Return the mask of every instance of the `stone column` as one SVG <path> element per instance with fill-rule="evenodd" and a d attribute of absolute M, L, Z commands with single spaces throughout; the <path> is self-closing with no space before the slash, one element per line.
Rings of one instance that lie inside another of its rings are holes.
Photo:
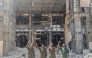
<path fill-rule="evenodd" d="M 29 39 L 32 43 L 32 34 L 31 29 L 32 31 L 32 13 L 29 13 L 29 38 L 28 41 Z"/>
<path fill-rule="evenodd" d="M 3 41 L 3 20 L 0 20 L 0 41 Z"/>
<path fill-rule="evenodd" d="M 49 38 L 49 44 L 52 43 L 52 15 L 53 14 L 49 13 L 50 23 L 50 27 Z"/>
<path fill-rule="evenodd" d="M 69 0 L 66 0 L 66 16 L 64 20 L 65 20 L 64 29 L 64 34 L 65 40 L 65 44 L 68 44 L 68 38 L 69 40 L 68 35 L 69 37 L 68 32 L 68 12 L 69 4 Z"/>
<path fill-rule="evenodd" d="M 75 39 L 74 37 L 75 43 L 75 49 L 77 50 L 75 50 L 77 54 L 79 54 L 83 52 L 82 49 L 83 51 L 83 42 L 81 41 L 83 41 L 82 37 L 83 35 L 82 34 L 81 25 L 80 12 L 80 0 L 74 0 L 74 17 L 75 15 L 74 20 L 74 27 L 75 33 L 74 31 L 75 35 Z"/>
<path fill-rule="evenodd" d="M 0 20 L 0 57 L 4 56 L 3 55 L 3 48 L 4 50 L 3 45 L 3 20 Z"/>
<path fill-rule="evenodd" d="M 70 14 L 69 13 L 69 6 L 70 8 L 69 4 L 69 0 L 66 0 L 66 16 L 64 20 L 65 20 L 64 29 L 65 40 L 65 44 L 68 45 L 69 41 L 71 41 L 72 37 L 71 32 L 70 32 L 68 27 Z"/>
<path fill-rule="evenodd" d="M 86 32 L 87 44 L 87 48 L 89 46 L 89 42 L 91 42 L 92 40 L 91 41 L 91 37 L 90 33 L 91 35 L 90 28 L 90 17 L 88 15 L 86 18 Z"/>

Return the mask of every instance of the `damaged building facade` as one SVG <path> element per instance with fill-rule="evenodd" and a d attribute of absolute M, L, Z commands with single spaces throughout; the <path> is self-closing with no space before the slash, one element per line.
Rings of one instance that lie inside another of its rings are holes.
<path fill-rule="evenodd" d="M 88 0 L 88 2 L 85 1 L 87 0 L 43 0 L 45 1 L 39 0 L 6 0 L 0 0 L 0 56 L 4 56 L 5 55 L 9 52 L 17 47 L 24 48 L 29 40 L 33 43 L 35 38 L 35 40 L 39 45 L 43 44 L 47 47 L 50 43 L 53 43 L 56 48 L 58 41 L 61 41 L 61 44 L 66 43 L 73 52 L 79 53 L 83 53 L 83 49 L 89 49 L 90 44 L 88 43 L 92 42 L 92 32 L 91 28 L 92 22 L 91 24 L 92 10 L 92 5 L 90 0 Z M 35 36 L 33 40 L 33 38 L 34 34 L 33 34 L 36 30 L 36 32 Z M 80 48 L 77 48 L 78 47 Z"/>
<path fill-rule="evenodd" d="M 38 41 L 39 45 L 41 44 L 45 44 L 46 46 L 51 43 L 53 42 L 54 44 L 54 46 L 56 46 L 58 41 L 62 40 L 63 44 L 64 42 L 64 26 L 63 28 L 64 20 L 64 15 L 66 14 L 61 14 L 57 13 L 59 14 L 53 13 L 49 13 L 45 14 L 47 13 L 42 14 L 38 13 L 40 14 L 30 13 L 32 14 L 27 14 L 27 16 L 24 15 L 26 13 L 18 13 L 23 15 L 19 15 L 18 14 L 17 20 L 19 21 L 16 21 L 17 25 L 16 24 L 17 28 L 16 32 L 17 36 L 17 39 L 16 39 L 18 43 L 22 44 L 20 45 L 17 44 L 17 46 L 21 47 L 19 46 L 23 45 L 25 48 L 26 43 L 25 45 L 25 40 L 27 43 L 26 39 L 29 40 L 33 41 L 32 40 L 33 31 L 36 31 L 36 37 L 35 38 L 37 43 Z M 19 41 L 24 40 L 23 42 L 22 43 Z M 23 38 L 24 35 L 24 39 Z M 24 46 L 23 44 L 24 42 Z"/>
<path fill-rule="evenodd" d="M 67 37 L 67 33 L 68 32 L 70 33 L 68 35 L 71 34 L 71 39 L 69 43 L 70 43 L 71 47 L 73 50 L 75 52 L 79 54 L 80 53 L 84 53 L 82 52 L 86 49 L 89 49 L 90 47 L 90 42 L 92 42 L 91 33 L 92 35 L 91 30 L 91 24 L 90 19 L 91 21 L 90 13 L 91 9 L 90 11 L 91 8 L 90 7 L 91 3 L 90 5 L 91 1 L 92 0 L 85 1 L 87 0 L 66 0 L 67 5 L 70 5 L 65 7 L 67 8 L 66 15 L 66 21 L 65 22 L 68 26 L 66 30 L 66 35 L 65 33 L 66 36 L 64 37 Z M 67 39 L 69 38 L 65 38 Z"/>

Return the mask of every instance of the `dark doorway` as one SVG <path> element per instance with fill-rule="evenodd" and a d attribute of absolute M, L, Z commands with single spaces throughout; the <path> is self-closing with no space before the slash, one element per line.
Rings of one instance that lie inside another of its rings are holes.
<path fill-rule="evenodd" d="M 58 40 L 59 42 L 61 38 L 60 35 L 56 34 L 55 33 L 52 41 L 55 48 L 56 47 L 58 43 Z"/>
<path fill-rule="evenodd" d="M 24 48 L 26 46 L 28 41 L 26 36 L 25 35 L 21 35 L 17 37 L 16 43 L 16 47 Z"/>
<path fill-rule="evenodd" d="M 40 38 L 38 39 L 36 39 L 36 41 L 40 47 L 42 43 L 43 44 L 46 46 L 48 45 L 47 38 L 47 32 L 41 32 L 37 34 L 36 37 L 36 38 Z"/>
<path fill-rule="evenodd" d="M 40 48 L 42 43 L 41 40 L 36 40 L 36 44 L 37 43 Z"/>
<path fill-rule="evenodd" d="M 55 48 L 56 46 L 57 48 L 58 42 L 59 41 L 61 41 L 61 45 L 60 43 L 61 47 L 64 42 L 64 35 L 63 34 L 65 33 L 59 33 L 61 32 L 57 33 L 59 32 L 53 32 L 52 37 L 52 42 Z"/>

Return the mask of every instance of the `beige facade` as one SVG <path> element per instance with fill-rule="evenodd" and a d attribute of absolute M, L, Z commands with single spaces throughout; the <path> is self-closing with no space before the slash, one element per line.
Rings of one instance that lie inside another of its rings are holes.
<path fill-rule="evenodd" d="M 1 9 L 0 12 L 0 56 L 5 56 L 3 55 L 9 54 L 7 53 L 13 49 L 15 49 L 15 24 L 16 26 L 15 22 L 16 18 L 16 14 L 14 10 L 16 9 L 12 7 L 16 6 L 15 5 L 13 1 L 11 0 L 0 0 L 2 4 L 1 5 L 2 8 L 0 8 Z M 12 5 L 12 6 L 11 7 L 11 5 Z"/>
<path fill-rule="evenodd" d="M 3 56 L 8 54 L 8 52 L 12 51 L 16 46 L 19 47 L 24 47 L 29 39 L 32 42 L 39 41 L 43 41 L 40 43 L 45 43 L 43 44 L 48 45 L 53 42 L 53 43 L 55 42 L 54 46 L 55 45 L 56 46 L 58 41 L 61 40 L 63 44 L 64 43 L 69 44 L 69 42 L 72 42 L 72 49 L 74 49 L 79 52 L 82 49 L 88 49 L 89 45 L 89 41 L 90 42 L 92 41 L 91 36 L 92 36 L 91 34 L 92 32 L 89 30 L 91 29 L 90 24 L 90 19 L 91 21 L 89 11 L 90 7 L 90 0 L 87 0 L 87 3 L 86 0 L 66 0 L 66 2 L 65 4 L 65 0 L 51 1 L 49 2 L 48 0 L 44 1 L 43 1 L 39 3 L 35 1 L 32 2 L 32 4 L 30 0 L 29 2 L 24 0 L 23 1 L 19 0 L 0 0 L 0 56 Z M 37 31 L 36 36 L 33 36 L 34 31 Z M 26 41 L 26 43 L 22 42 L 19 41 L 21 40 Z M 67 6 L 63 6 L 63 5 L 67 4 L 65 5 Z M 32 6 L 30 5 L 31 3 L 32 5 Z M 76 48 L 79 47 L 79 49 Z M 63 7 L 67 7 L 65 8 Z M 64 10 L 66 9 L 66 11 Z M 18 18 L 18 22 L 17 20 Z"/>
<path fill-rule="evenodd" d="M 28 13 L 28 15 L 26 16 L 22 13 L 19 14 L 21 15 L 17 15 L 19 19 L 21 16 L 23 17 L 27 17 L 25 18 L 29 17 L 29 21 L 27 23 L 29 24 L 25 24 L 20 22 L 20 24 L 15 25 L 17 26 L 16 29 L 16 33 L 20 35 L 19 36 L 24 34 L 25 36 L 24 32 L 26 32 L 30 35 L 26 35 L 28 36 L 27 39 L 27 40 L 31 40 L 29 41 L 34 42 L 34 39 L 38 41 L 40 40 L 41 42 L 41 40 L 44 41 L 44 44 L 47 45 L 53 42 L 53 40 L 55 36 L 56 35 L 53 35 L 55 31 L 55 34 L 59 35 L 57 34 L 60 32 L 59 37 L 60 36 L 60 37 L 58 41 L 61 40 L 61 36 L 62 37 L 64 41 L 64 29 L 63 25 L 64 21 L 63 23 L 64 17 L 63 19 L 63 14 L 55 13 L 53 13 L 41 14 L 40 17 L 43 17 L 39 19 L 38 17 L 36 18 L 34 13 Z M 61 20 L 62 21 L 58 21 L 57 25 L 55 21 L 53 23 L 53 20 Z M 36 30 L 37 35 L 36 33 L 36 36 L 32 36 L 35 34 L 33 34 Z M 42 39 L 43 36 L 44 36 L 46 37 Z M 36 19 L 39 21 L 34 20 Z M 58 19 L 57 17 L 58 17 L 60 18 Z M 22 21 L 21 20 L 21 19 L 18 20 Z M 54 17 L 55 17 L 57 18 L 53 18 Z M 62 32 L 62 35 L 60 35 L 61 34 Z M 48 40 L 48 44 L 47 42 Z M 27 27 L 29 28 L 26 28 Z"/>
<path fill-rule="evenodd" d="M 78 1 L 80 0 L 72 0 L 74 1 L 70 0 L 71 1 L 67 0 L 66 1 L 66 21 L 65 21 L 67 26 L 70 26 L 68 27 L 70 28 L 66 27 L 65 32 L 65 38 L 67 43 L 69 43 L 69 40 L 67 40 L 70 36 L 71 38 L 70 37 L 72 44 L 73 47 L 71 47 L 75 50 L 77 50 L 76 52 L 76 54 L 78 50 L 83 49 L 87 48 L 88 50 L 89 42 L 92 41 L 91 38 L 90 33 L 91 35 L 90 28 L 90 14 L 89 13 L 90 9 L 89 11 L 90 5 L 90 0 L 87 1 L 83 0 Z M 80 41 L 80 44 L 76 43 L 79 41 Z M 76 48 L 79 47 L 79 49 Z M 79 51 L 78 53 L 80 53 Z"/>

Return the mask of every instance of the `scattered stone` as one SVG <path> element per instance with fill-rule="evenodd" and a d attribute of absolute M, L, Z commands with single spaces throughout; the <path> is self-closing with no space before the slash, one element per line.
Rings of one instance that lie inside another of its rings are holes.
<path fill-rule="evenodd" d="M 92 53 L 88 53 L 90 54 L 85 55 L 83 58 L 92 58 Z"/>
<path fill-rule="evenodd" d="M 22 54 L 22 57 L 25 57 L 25 54 Z"/>

